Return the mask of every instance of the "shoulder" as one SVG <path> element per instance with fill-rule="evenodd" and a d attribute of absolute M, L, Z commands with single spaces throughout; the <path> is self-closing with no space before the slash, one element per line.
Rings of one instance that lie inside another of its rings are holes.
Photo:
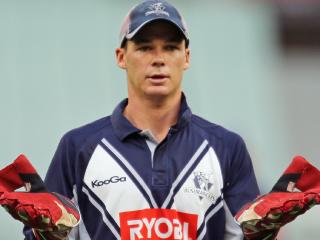
<path fill-rule="evenodd" d="M 194 127 L 198 129 L 198 132 L 204 136 L 207 140 L 212 141 L 221 141 L 228 144 L 229 145 L 243 144 L 244 143 L 242 138 L 239 134 L 224 127 L 215 123 L 213 123 L 201 117 L 196 115 L 192 115 L 192 122 Z"/>
<path fill-rule="evenodd" d="M 102 134 L 111 130 L 111 123 L 110 116 L 107 116 L 94 121 L 79 127 L 73 129 L 65 133 L 63 137 L 62 136 L 62 141 L 66 141 L 73 144 L 73 145 L 78 146 L 83 144 L 86 142 L 94 141 L 98 139 L 101 139 Z"/>

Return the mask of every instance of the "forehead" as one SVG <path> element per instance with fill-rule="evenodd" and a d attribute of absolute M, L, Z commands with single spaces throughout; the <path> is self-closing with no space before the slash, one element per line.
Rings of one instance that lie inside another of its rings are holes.
<path fill-rule="evenodd" d="M 174 24 L 167 21 L 155 21 L 145 25 L 142 29 L 138 31 L 132 40 L 134 40 L 133 41 L 141 39 L 148 40 L 159 38 L 167 40 L 175 40 L 179 41 L 183 39 L 183 36 L 180 30 Z"/>

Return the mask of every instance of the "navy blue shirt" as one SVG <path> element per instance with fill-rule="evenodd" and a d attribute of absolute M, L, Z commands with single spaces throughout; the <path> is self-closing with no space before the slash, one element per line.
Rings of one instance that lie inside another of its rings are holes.
<path fill-rule="evenodd" d="M 181 105 L 178 122 L 170 128 L 167 137 L 151 152 L 144 135 L 125 118 L 122 114 L 128 100 L 123 101 L 115 108 L 112 115 L 66 133 L 61 140 L 48 171 L 45 182 L 50 191 L 58 192 L 72 199 L 78 204 L 82 218 L 81 223 L 73 233 L 71 239 L 90 240 L 123 239 L 127 240 L 140 239 L 204 239 L 208 240 L 243 239 L 240 229 L 233 218 L 237 211 L 246 203 L 253 200 L 259 192 L 251 160 L 244 142 L 240 136 L 222 127 L 207 121 L 193 114 L 187 104 L 185 97 L 182 95 Z"/>

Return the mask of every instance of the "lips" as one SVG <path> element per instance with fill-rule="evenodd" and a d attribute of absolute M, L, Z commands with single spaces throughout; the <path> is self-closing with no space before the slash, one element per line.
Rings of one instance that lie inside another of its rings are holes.
<path fill-rule="evenodd" d="M 168 78 L 169 78 L 169 75 L 163 74 L 151 74 L 153 75 L 148 75 L 147 78 L 148 79 L 152 81 L 154 81 L 158 82 L 163 81 Z"/>

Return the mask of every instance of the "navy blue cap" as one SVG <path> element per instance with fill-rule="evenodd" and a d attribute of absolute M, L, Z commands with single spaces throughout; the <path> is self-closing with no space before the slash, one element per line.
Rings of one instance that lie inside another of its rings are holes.
<path fill-rule="evenodd" d="M 133 7 L 129 12 L 124 20 L 121 28 L 120 37 L 120 47 L 125 39 L 132 39 L 139 30 L 148 23 L 157 20 L 166 20 L 170 22 L 176 26 L 180 30 L 187 41 L 189 41 L 189 36 L 186 24 L 183 18 L 175 7 L 169 3 L 163 0 L 147 0 Z"/>

